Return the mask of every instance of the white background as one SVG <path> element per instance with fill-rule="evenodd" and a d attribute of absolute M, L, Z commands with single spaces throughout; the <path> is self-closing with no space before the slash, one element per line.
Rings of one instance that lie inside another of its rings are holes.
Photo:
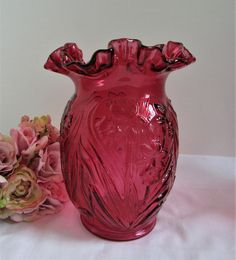
<path fill-rule="evenodd" d="M 0 0 L 1 16 L 0 27 L 0 66 L 0 132 L 8 133 L 9 129 L 17 125 L 21 115 L 26 114 L 33 116 L 44 114 L 50 114 L 58 127 L 60 119 L 66 103 L 73 93 L 74 89 L 72 82 L 66 77 L 44 70 L 43 65 L 51 51 L 67 42 L 76 42 L 84 52 L 85 57 L 88 61 L 94 51 L 101 48 L 105 48 L 109 40 L 121 37 L 138 38 L 146 45 L 153 45 L 159 43 L 164 43 L 169 40 L 180 41 L 197 57 L 197 62 L 186 68 L 173 73 L 167 81 L 167 94 L 172 100 L 175 109 L 178 115 L 180 131 L 180 153 L 203 154 L 230 156 L 234 156 L 234 57 L 234 15 L 235 9 L 233 0 L 189 0 L 167 1 L 149 0 L 145 1 L 131 0 L 86 0 L 40 0 Z"/>

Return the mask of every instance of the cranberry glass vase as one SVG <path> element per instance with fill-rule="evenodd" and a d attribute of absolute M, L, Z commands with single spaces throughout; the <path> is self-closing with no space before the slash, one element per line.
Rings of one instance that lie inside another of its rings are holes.
<path fill-rule="evenodd" d="M 113 240 L 129 240 L 142 237 L 152 230 L 156 222 L 156 216 L 172 187 L 174 181 L 178 154 L 178 133 L 177 118 L 170 101 L 165 92 L 165 81 L 170 72 L 194 62 L 195 59 L 187 49 L 180 43 L 170 41 L 166 44 L 160 44 L 152 46 L 145 46 L 138 40 L 124 38 L 110 41 L 108 48 L 96 51 L 89 62 L 85 63 L 82 57 L 82 51 L 73 43 L 68 43 L 54 51 L 49 57 L 44 68 L 69 76 L 75 84 L 75 93 L 68 103 L 64 112 L 61 123 L 61 153 L 62 169 L 68 193 L 73 204 L 80 210 L 82 222 L 87 229 L 98 236 Z"/>

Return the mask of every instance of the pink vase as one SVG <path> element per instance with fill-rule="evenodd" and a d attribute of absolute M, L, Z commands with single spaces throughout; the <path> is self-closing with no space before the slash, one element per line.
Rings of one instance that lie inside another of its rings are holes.
<path fill-rule="evenodd" d="M 96 51 L 89 62 L 85 63 L 82 57 L 82 51 L 73 43 L 68 43 L 53 52 L 49 57 L 44 68 L 69 76 L 75 84 L 75 93 L 68 103 L 64 112 L 61 123 L 61 153 L 62 169 L 68 193 L 72 202 L 80 210 L 82 223 L 89 231 L 103 238 L 114 240 L 129 240 L 141 237 L 150 232 L 156 224 L 157 214 L 171 189 L 174 181 L 178 154 L 178 133 L 177 118 L 170 101 L 165 92 L 165 82 L 170 72 L 194 62 L 195 58 L 191 54 L 181 43 L 171 41 L 166 44 L 159 44 L 151 47 L 145 46 L 138 40 L 124 38 L 111 41 L 106 49 Z"/>

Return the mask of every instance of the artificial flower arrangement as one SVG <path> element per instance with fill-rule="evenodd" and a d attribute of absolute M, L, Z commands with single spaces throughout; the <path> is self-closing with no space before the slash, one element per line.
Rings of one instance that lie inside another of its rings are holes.
<path fill-rule="evenodd" d="M 32 221 L 40 218 L 46 215 L 58 213 L 63 207 L 65 203 L 68 199 L 62 176 L 60 158 L 59 132 L 57 128 L 52 125 L 50 116 L 35 117 L 33 120 L 27 116 L 23 116 L 18 127 L 10 130 L 10 137 L 0 133 L 0 219 L 7 219 L 15 222 L 28 221 Z"/>

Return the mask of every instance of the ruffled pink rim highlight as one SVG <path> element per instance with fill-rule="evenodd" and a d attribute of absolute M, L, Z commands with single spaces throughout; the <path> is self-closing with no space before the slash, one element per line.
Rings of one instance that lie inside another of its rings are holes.
<path fill-rule="evenodd" d="M 140 40 L 123 38 L 110 41 L 108 45 L 108 49 L 101 49 L 96 51 L 92 56 L 91 60 L 87 64 L 83 59 L 83 54 L 81 49 L 74 43 L 68 43 L 52 52 L 43 68 L 56 72 L 68 75 L 69 74 L 76 74 L 93 77 L 109 69 L 110 70 L 117 65 L 126 65 L 128 70 L 142 73 L 148 71 L 152 71 L 160 73 L 171 71 L 184 67 L 192 63 L 197 59 L 186 49 L 182 43 L 170 41 L 165 44 L 160 44 L 152 46 L 144 46 Z"/>

